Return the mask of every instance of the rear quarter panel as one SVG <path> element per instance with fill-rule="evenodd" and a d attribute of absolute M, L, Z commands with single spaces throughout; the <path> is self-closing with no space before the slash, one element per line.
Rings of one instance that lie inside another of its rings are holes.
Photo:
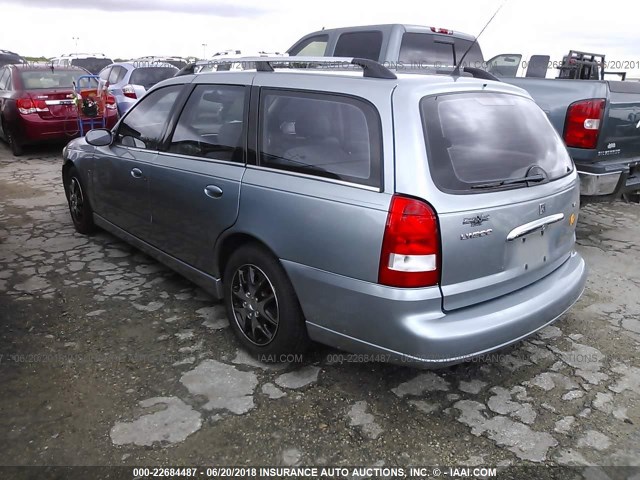
<path fill-rule="evenodd" d="M 285 171 L 249 166 L 243 178 L 238 220 L 232 231 L 248 233 L 260 239 L 281 259 L 353 278 L 370 282 L 377 282 L 382 240 L 390 202 L 394 189 L 394 146 L 391 95 L 396 82 L 387 80 L 345 78 L 337 75 L 318 76 L 297 73 L 273 75 L 259 72 L 254 79 L 254 86 L 283 88 L 340 94 L 364 98 L 376 108 L 379 114 L 382 129 L 383 177 L 380 191 L 328 181 L 313 176 L 293 174 Z"/>

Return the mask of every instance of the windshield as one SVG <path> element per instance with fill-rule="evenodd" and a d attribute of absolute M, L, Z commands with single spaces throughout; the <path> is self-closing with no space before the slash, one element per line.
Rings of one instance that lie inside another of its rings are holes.
<path fill-rule="evenodd" d="M 496 188 L 511 188 L 526 187 L 528 183 L 514 180 L 533 177 L 530 172 L 542 175 L 545 180 L 553 180 L 564 176 L 573 170 L 573 164 L 563 143 L 543 112 L 532 100 L 514 95 L 494 93 L 466 93 L 424 97 L 420 103 L 432 177 L 441 190 L 454 192 L 470 192 L 475 188 L 489 184 L 496 184 Z"/>
<path fill-rule="evenodd" d="M 99 72 L 105 67 L 113 63 L 111 59 L 95 58 L 86 58 L 82 59 L 73 59 L 71 63 L 72 65 L 84 68 L 93 74 L 97 74 Z"/>
<path fill-rule="evenodd" d="M 86 72 L 79 70 L 71 70 L 57 69 L 53 70 L 43 68 L 43 69 L 28 71 L 21 71 L 20 76 L 25 90 L 44 89 L 56 89 L 58 88 L 73 89 L 73 85 L 79 77 L 88 75 Z M 97 83 L 95 79 L 91 78 L 84 78 L 81 82 L 81 88 L 97 88 Z"/>
<path fill-rule="evenodd" d="M 144 67 L 142 68 L 138 68 L 133 71 L 130 78 L 129 83 L 135 85 L 140 85 L 148 89 L 160 81 L 173 77 L 178 72 L 178 68 L 166 67 Z"/>

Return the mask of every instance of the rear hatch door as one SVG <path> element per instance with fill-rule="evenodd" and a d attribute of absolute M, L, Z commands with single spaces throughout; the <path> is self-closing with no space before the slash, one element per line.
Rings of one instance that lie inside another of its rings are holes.
<path fill-rule="evenodd" d="M 439 215 L 442 248 L 441 271 L 441 287 L 444 310 L 457 309 L 492 299 L 524 287 L 551 273 L 568 259 L 574 247 L 576 218 L 579 205 L 579 191 L 573 164 L 564 145 L 542 110 L 531 99 L 506 93 L 474 92 L 424 97 L 420 102 L 431 177 L 441 194 L 429 199 Z"/>

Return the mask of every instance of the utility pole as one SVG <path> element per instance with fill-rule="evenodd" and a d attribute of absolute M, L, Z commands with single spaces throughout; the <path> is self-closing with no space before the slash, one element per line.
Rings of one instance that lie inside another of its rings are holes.
<path fill-rule="evenodd" d="M 71 38 L 75 41 L 75 52 L 77 55 L 78 51 L 78 43 L 79 37 L 74 36 L 74 37 Z"/>
<path fill-rule="evenodd" d="M 203 51 L 203 60 L 207 59 L 206 58 L 206 49 L 207 45 L 206 43 L 202 43 Z"/>

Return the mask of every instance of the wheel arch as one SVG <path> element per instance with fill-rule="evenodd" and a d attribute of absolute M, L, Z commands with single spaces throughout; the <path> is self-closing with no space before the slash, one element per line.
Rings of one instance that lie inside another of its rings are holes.
<path fill-rule="evenodd" d="M 259 246 L 264 249 L 276 258 L 279 258 L 271 248 L 263 241 L 254 235 L 244 232 L 230 232 L 219 241 L 215 253 L 216 266 L 215 264 L 216 275 L 223 280 L 223 275 L 228 261 L 233 252 L 245 245 L 250 244 L 254 244 Z"/>

